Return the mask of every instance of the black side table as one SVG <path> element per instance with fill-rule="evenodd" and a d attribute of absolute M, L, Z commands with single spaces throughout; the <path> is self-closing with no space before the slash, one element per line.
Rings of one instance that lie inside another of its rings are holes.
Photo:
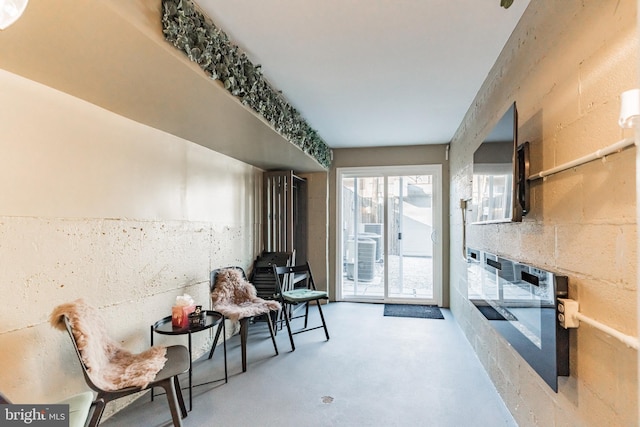
<path fill-rule="evenodd" d="M 192 347 L 192 341 L 191 334 L 212 328 L 213 326 L 217 326 L 216 333 L 208 359 L 212 358 L 214 350 L 219 338 L 221 332 L 225 332 L 224 337 L 226 338 L 225 318 L 222 314 L 215 311 L 205 310 L 206 316 L 206 320 L 204 326 L 189 326 L 182 328 L 172 326 L 172 316 L 168 316 L 159 320 L 152 325 L 150 330 L 151 342 L 152 347 L 154 343 L 154 332 L 159 334 L 168 335 L 188 335 L 189 367 L 189 392 L 190 412 L 192 409 L 192 361 L 191 357 Z M 224 354 L 225 384 L 228 382 L 227 365 L 227 360 L 226 339 L 223 340 Z M 153 401 L 153 390 L 151 396 Z"/>

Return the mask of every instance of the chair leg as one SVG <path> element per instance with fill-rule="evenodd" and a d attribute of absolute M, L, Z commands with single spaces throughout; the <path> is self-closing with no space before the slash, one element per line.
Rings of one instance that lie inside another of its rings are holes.
<path fill-rule="evenodd" d="M 177 392 L 174 386 L 174 383 L 170 377 L 158 384 L 163 387 L 165 391 L 167 397 L 168 403 L 170 409 L 174 427 L 182 427 L 182 419 L 181 414 L 178 413 L 178 407 L 179 405 L 177 396 Z"/>
<path fill-rule="evenodd" d="M 174 388 L 175 388 L 178 401 L 181 410 L 182 418 L 186 418 L 188 413 L 187 412 L 181 387 L 179 381 L 178 376 L 176 375 L 172 378 L 174 378 Z"/>
<path fill-rule="evenodd" d="M 276 336 L 278 331 L 281 327 L 281 324 L 279 319 L 280 313 L 279 315 L 279 311 L 273 311 L 268 314 L 268 315 L 271 320 L 274 327 L 274 333 Z"/>
<path fill-rule="evenodd" d="M 305 310 L 304 325 L 303 329 L 306 329 L 308 325 L 308 320 L 309 306 L 310 302 L 307 301 L 305 304 Z"/>
<path fill-rule="evenodd" d="M 93 409 L 93 413 L 88 424 L 84 424 L 88 427 L 98 427 L 106 405 L 106 402 L 98 395 L 95 402 L 95 406 Z"/>
<path fill-rule="evenodd" d="M 271 312 L 270 312 L 266 314 L 267 320 L 267 321 L 270 332 L 271 337 L 274 347 L 276 355 L 278 355 L 279 354 L 275 338 L 275 333 L 273 324 L 271 318 Z"/>
<path fill-rule="evenodd" d="M 219 337 L 223 328 L 223 327 L 222 323 L 220 323 L 217 328 L 215 336 L 210 353 L 208 359 L 211 359 L 213 356 L 215 348 L 216 348 Z M 224 321 L 224 317 L 222 321 L 223 323 Z M 226 339 L 226 337 L 223 338 Z"/>
<path fill-rule="evenodd" d="M 327 340 L 329 340 L 330 339 L 328 331 L 326 324 L 321 307 L 321 303 L 318 299 L 318 301 L 316 301 L 316 305 L 317 305 L 322 322 Z"/>
<path fill-rule="evenodd" d="M 241 341 L 242 363 L 242 371 L 246 373 L 246 348 L 248 332 L 248 324 L 249 318 L 240 319 L 240 333 Z"/>
<path fill-rule="evenodd" d="M 289 337 L 292 351 L 295 351 L 295 346 L 291 329 L 288 311 L 289 308 L 287 304 L 284 304 L 282 310 L 284 317 Z"/>

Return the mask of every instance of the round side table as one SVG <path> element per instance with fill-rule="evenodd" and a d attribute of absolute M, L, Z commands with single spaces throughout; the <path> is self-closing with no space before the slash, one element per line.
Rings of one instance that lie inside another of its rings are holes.
<path fill-rule="evenodd" d="M 151 347 L 154 343 L 154 332 L 163 335 L 188 335 L 189 367 L 189 394 L 190 412 L 192 409 L 192 341 L 191 334 L 209 329 L 217 325 L 216 333 L 208 359 L 212 358 L 213 354 L 221 332 L 225 332 L 224 337 L 226 338 L 225 317 L 222 314 L 215 311 L 205 310 L 206 316 L 205 324 L 197 326 L 189 326 L 181 328 L 172 325 L 172 316 L 164 317 L 153 324 L 150 329 Z M 228 381 L 227 362 L 226 339 L 223 340 L 224 356 L 225 384 Z M 151 397 L 152 401 L 154 396 L 152 390 Z"/>

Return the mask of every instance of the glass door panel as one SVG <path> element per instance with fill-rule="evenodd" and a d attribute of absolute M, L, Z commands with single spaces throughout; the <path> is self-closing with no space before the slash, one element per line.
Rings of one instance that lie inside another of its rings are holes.
<path fill-rule="evenodd" d="M 433 192 L 431 175 L 414 175 L 410 176 L 388 176 L 389 238 L 388 264 L 389 274 L 388 298 L 395 299 L 433 299 L 433 245 L 432 236 L 434 232 L 433 221 Z"/>
<path fill-rule="evenodd" d="M 384 177 L 351 177 L 343 179 L 342 218 L 342 250 L 343 256 L 342 293 L 344 297 L 380 298 L 384 296 L 384 266 L 382 259 L 384 243 L 382 226 L 384 222 Z"/>

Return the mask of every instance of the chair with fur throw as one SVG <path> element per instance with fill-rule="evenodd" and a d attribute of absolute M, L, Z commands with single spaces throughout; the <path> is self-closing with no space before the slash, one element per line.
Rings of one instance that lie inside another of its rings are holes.
<path fill-rule="evenodd" d="M 122 348 L 108 336 L 102 319 L 97 309 L 80 299 L 57 307 L 51 313 L 50 322 L 55 328 L 68 332 L 80 362 L 87 385 L 97 393 L 97 400 L 103 401 L 104 405 L 93 413 L 89 426 L 98 426 L 105 405 L 113 400 L 145 390 L 161 387 L 165 390 L 174 426 L 182 426 L 182 420 L 187 414 L 177 375 L 189 371 L 189 353 L 185 346 L 153 347 L 139 354 L 133 354 Z"/>
<path fill-rule="evenodd" d="M 276 356 L 278 352 L 271 315 L 271 311 L 278 311 L 282 307 L 278 301 L 270 301 L 257 297 L 255 288 L 247 279 L 243 269 L 239 267 L 229 267 L 211 271 L 211 294 L 213 309 L 231 320 L 240 322 L 240 330 L 243 372 L 246 372 L 246 348 L 249 320 L 255 317 L 262 316 L 266 317 Z"/>

